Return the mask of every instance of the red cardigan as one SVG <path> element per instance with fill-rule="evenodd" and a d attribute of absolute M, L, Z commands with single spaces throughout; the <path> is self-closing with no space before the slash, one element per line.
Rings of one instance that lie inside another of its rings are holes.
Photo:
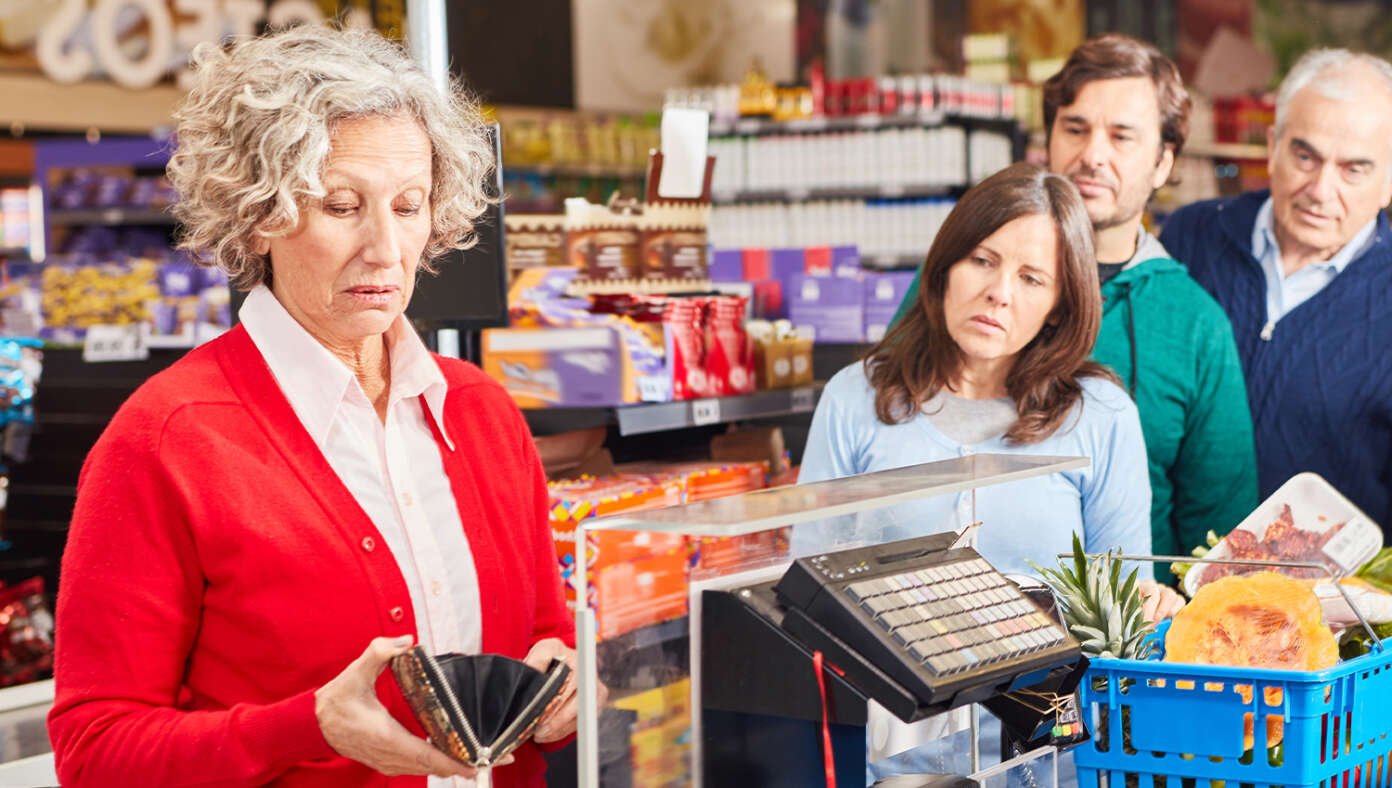
<path fill-rule="evenodd" d="M 299 422 L 247 333 L 240 327 L 193 352 L 143 385 L 121 408 L 85 462 L 65 555 L 57 611 L 56 701 L 47 721 L 63 785 L 175 785 L 424 786 L 424 777 L 387 778 L 332 752 L 316 724 L 313 693 L 359 656 L 373 637 L 417 633 L 408 589 L 383 539 Z M 573 620 L 566 611 L 548 524 L 545 479 L 523 418 L 503 390 L 467 362 L 438 358 L 449 386 L 442 422 L 457 448 L 452 452 L 436 435 L 479 575 L 484 651 L 522 658 L 534 642 L 553 635 L 574 644 Z M 516 764 L 494 771 L 498 787 L 543 785 L 544 764 L 535 745 L 518 750 Z M 378 696 L 397 719 L 421 734 L 388 670 L 378 681 Z"/>

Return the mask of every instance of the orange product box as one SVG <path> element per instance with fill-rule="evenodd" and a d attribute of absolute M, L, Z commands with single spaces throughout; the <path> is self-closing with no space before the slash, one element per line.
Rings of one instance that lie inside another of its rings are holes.
<path fill-rule="evenodd" d="M 640 462 L 623 464 L 617 468 L 622 473 L 642 476 L 654 480 L 670 480 L 681 484 L 683 492 L 682 501 L 689 503 L 743 493 L 761 489 L 765 486 L 768 473 L 768 462 L 741 462 L 697 461 L 681 463 Z"/>
<path fill-rule="evenodd" d="M 615 530 L 590 532 L 585 539 L 589 586 L 586 603 L 595 611 L 600 638 L 610 638 L 636 628 L 686 615 L 687 602 L 685 541 L 680 535 Z M 575 576 L 577 542 L 582 534 L 581 522 L 592 517 L 659 508 L 680 503 L 681 487 L 676 482 L 621 475 L 601 478 L 587 477 L 550 484 L 552 532 L 569 607 L 578 604 L 578 582 Z"/>
<path fill-rule="evenodd" d="M 790 543 L 790 528 L 784 527 L 771 530 L 731 537 L 697 537 L 689 540 L 689 562 L 693 571 L 709 572 L 713 571 L 748 568 L 788 554 Z"/>

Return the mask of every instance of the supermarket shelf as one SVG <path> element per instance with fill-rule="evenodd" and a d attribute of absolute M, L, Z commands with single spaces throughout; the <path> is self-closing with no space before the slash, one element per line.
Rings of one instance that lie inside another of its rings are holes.
<path fill-rule="evenodd" d="M 623 179 L 639 179 L 645 176 L 645 170 L 641 168 L 594 164 L 588 165 L 581 164 L 569 165 L 537 164 L 532 165 L 510 164 L 505 162 L 503 168 L 504 175 L 522 173 L 564 177 L 593 177 Z"/>
<path fill-rule="evenodd" d="M 696 279 L 623 279 L 596 281 L 586 280 L 575 280 L 567 287 L 566 295 L 573 298 L 580 298 L 597 295 L 635 294 L 652 295 L 665 295 L 707 293 L 712 290 L 712 283 L 708 278 Z"/>
<path fill-rule="evenodd" d="M 878 270 L 898 270 L 915 269 L 922 265 L 927 250 L 921 252 L 897 254 L 862 254 L 861 262 L 863 267 Z"/>
<path fill-rule="evenodd" d="M 902 128 L 931 127 L 949 123 L 975 127 L 995 127 L 1004 130 L 1017 128 L 1018 124 L 1014 118 L 985 118 L 951 115 L 938 111 L 925 113 L 886 115 L 873 114 L 832 117 L 816 117 L 779 121 L 763 118 L 745 118 L 734 121 L 711 122 L 709 133 L 711 137 L 824 132 Z"/>
<path fill-rule="evenodd" d="M 901 115 L 884 115 L 872 114 L 832 117 L 821 116 L 781 121 L 763 118 L 743 118 L 735 121 L 711 122 L 709 136 L 754 135 L 781 133 L 809 133 L 829 131 L 870 130 L 885 128 L 900 128 L 941 125 L 947 117 L 941 111 Z"/>
<path fill-rule="evenodd" d="M 811 199 L 876 199 L 921 198 L 943 196 L 961 192 L 965 187 L 957 184 L 922 185 L 903 185 L 886 184 L 866 187 L 836 187 L 801 189 L 730 191 L 712 193 L 712 200 L 715 204 L 758 202 L 776 202 L 783 201 L 796 202 Z"/>
<path fill-rule="evenodd" d="M 1210 143 L 1190 143 L 1185 146 L 1182 155 L 1220 159 L 1257 160 L 1266 160 L 1268 153 L 1266 145 L 1230 143 Z"/>
<path fill-rule="evenodd" d="M 607 408 L 552 408 L 523 410 L 529 424 L 535 434 L 553 434 L 566 431 L 601 426 L 617 426 L 621 436 L 627 436 L 754 419 L 771 418 L 812 412 L 820 396 L 822 383 L 796 388 L 761 391 L 748 395 L 659 403 L 646 403 Z"/>
<path fill-rule="evenodd" d="M 107 208 L 101 209 L 66 210 L 49 212 L 48 222 L 54 226 L 66 226 L 99 224 L 104 225 L 172 225 L 177 222 L 166 209 L 138 208 Z"/>

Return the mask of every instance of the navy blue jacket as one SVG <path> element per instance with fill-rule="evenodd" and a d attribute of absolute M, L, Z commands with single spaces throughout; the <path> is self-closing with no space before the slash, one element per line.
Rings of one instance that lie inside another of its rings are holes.
<path fill-rule="evenodd" d="M 1245 377 L 1254 428 L 1260 495 L 1264 499 L 1289 478 L 1306 470 L 1320 474 L 1382 526 L 1385 534 L 1392 533 L 1392 237 L 1386 213 L 1379 213 L 1373 244 L 1322 290 L 1280 319 L 1267 341 L 1260 336 L 1266 321 L 1266 285 L 1261 266 L 1252 253 L 1251 240 L 1257 214 L 1268 195 L 1264 190 L 1225 200 L 1201 202 L 1179 210 L 1166 223 L 1160 240 L 1174 257 L 1186 263 L 1193 278 L 1219 302 L 1231 321 Z"/>

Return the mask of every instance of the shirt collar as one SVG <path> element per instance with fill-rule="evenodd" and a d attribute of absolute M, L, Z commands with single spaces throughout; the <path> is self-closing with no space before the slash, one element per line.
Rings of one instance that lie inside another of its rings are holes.
<path fill-rule="evenodd" d="M 1276 238 L 1274 223 L 1274 206 L 1272 197 L 1267 197 L 1258 212 L 1253 230 L 1252 247 L 1254 257 L 1260 261 L 1273 257 L 1279 262 L 1279 245 Z M 1374 240 L 1377 224 L 1376 217 L 1363 227 L 1337 252 L 1327 260 L 1312 264 L 1313 266 L 1340 274 L 1353 259 L 1363 254 Z"/>
<path fill-rule="evenodd" d="M 339 409 L 349 396 L 365 396 L 351 370 L 323 346 L 289 314 L 267 287 L 259 285 L 250 292 L 238 316 L 295 412 L 318 447 L 324 448 Z M 385 334 L 391 368 L 389 407 L 406 398 L 423 397 L 430 414 L 450 450 L 456 448 L 445 429 L 442 417 L 448 384 L 419 336 L 401 315 Z"/>

